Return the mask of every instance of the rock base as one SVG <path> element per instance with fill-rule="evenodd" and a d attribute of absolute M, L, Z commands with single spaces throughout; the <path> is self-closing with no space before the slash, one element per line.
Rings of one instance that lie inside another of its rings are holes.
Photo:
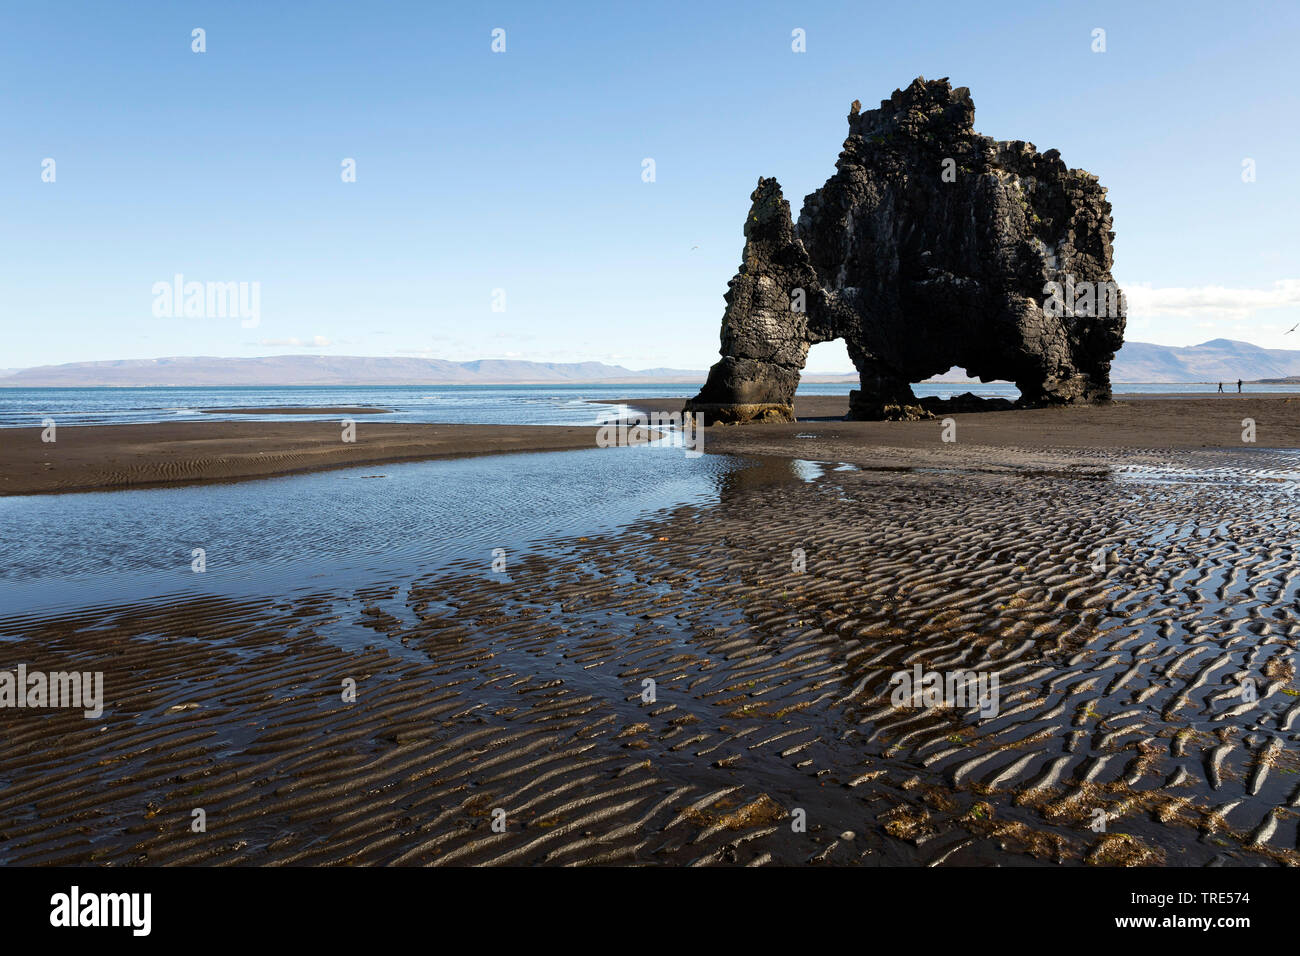
<path fill-rule="evenodd" d="M 697 416 L 697 421 L 704 425 L 721 424 L 736 424 L 756 422 L 796 422 L 792 406 L 787 404 L 769 403 L 737 404 L 720 404 L 700 403 L 692 401 L 686 404 L 684 412 L 691 413 Z"/>

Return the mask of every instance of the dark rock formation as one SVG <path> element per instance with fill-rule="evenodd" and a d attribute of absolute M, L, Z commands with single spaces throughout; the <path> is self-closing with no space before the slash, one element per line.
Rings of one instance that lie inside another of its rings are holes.
<path fill-rule="evenodd" d="M 973 132 L 974 107 L 967 89 L 920 78 L 872 111 L 861 113 L 856 100 L 849 116 L 849 134 L 831 180 L 806 198 L 796 226 L 776 179 L 759 179 L 745 227 L 744 261 L 729 285 L 722 325 L 721 358 L 688 408 L 710 421 L 793 420 L 792 400 L 810 345 L 842 337 L 860 376 L 861 388 L 851 393 L 850 417 L 879 419 L 919 405 L 909 385 L 957 366 L 982 380 L 1007 379 L 1018 384 L 1024 405 L 1083 403 L 1110 399 L 1109 363 L 1121 345 L 1125 322 L 1123 300 L 1112 280 L 1111 208 L 1095 175 L 1066 168 L 1055 149 L 1039 154 L 1031 143 L 997 141 Z"/>
<path fill-rule="evenodd" d="M 1010 410 L 1017 406 L 1011 401 L 1004 398 L 982 398 L 970 392 L 966 392 L 946 399 L 932 396 L 921 398 L 918 403 L 921 408 L 930 413 L 932 417 L 954 413 Z"/>

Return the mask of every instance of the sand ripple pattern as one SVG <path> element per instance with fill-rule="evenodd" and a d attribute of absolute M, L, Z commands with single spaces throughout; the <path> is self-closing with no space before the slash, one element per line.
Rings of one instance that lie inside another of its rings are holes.
<path fill-rule="evenodd" d="M 781 460 L 727 477 L 720 505 L 681 508 L 612 537 L 558 540 L 496 577 L 468 564 L 426 579 L 348 595 L 312 594 L 254 604 L 210 600 L 189 606 L 125 607 L 0 630 L 0 666 L 105 671 L 107 704 L 99 722 L 68 711 L 0 710 L 0 863 L 229 864 L 948 864 L 1064 862 L 1104 864 L 1232 865 L 1300 862 L 1300 688 L 1294 678 L 1300 614 L 1295 455 L 1039 452 L 1032 474 L 1019 458 L 972 448 L 955 471 L 834 470 L 805 483 Z M 890 674 L 918 665 L 998 674 L 1002 706 L 991 719 L 972 708 L 915 709 L 891 704 Z M 371 628 L 374 644 L 361 654 L 330 638 L 337 627 Z M 340 700 L 343 679 L 357 681 L 357 703 Z M 190 829 L 196 807 L 207 813 L 206 833 Z M 806 833 L 791 828 L 794 810 L 806 814 Z M 806 570 L 794 570 L 794 548 L 806 551 Z"/>

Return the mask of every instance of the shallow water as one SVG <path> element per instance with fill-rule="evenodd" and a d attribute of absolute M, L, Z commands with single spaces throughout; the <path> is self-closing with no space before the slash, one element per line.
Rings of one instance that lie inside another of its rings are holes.
<path fill-rule="evenodd" d="M 493 456 L 351 468 L 247 482 L 105 492 L 0 498 L 0 617 L 50 614 L 79 607 L 134 603 L 163 596 L 287 594 L 304 589 L 348 592 L 372 582 L 406 580 L 456 564 L 491 574 L 494 548 L 506 550 L 506 569 L 517 555 L 554 537 L 594 534 L 622 527 L 660 509 L 716 500 L 722 478 L 738 461 L 722 456 L 686 457 L 681 449 L 644 447 Z M 206 571 L 192 571 L 193 551 L 203 548 Z"/>

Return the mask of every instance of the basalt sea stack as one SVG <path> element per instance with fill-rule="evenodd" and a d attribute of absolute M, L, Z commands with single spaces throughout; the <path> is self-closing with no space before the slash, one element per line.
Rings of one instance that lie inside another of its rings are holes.
<path fill-rule="evenodd" d="M 983 380 L 1014 380 L 1026 405 L 1090 403 L 1110 399 L 1109 364 L 1122 343 L 1125 321 L 1123 299 L 1112 281 L 1112 210 L 1095 175 L 1065 166 L 1055 149 L 1040 154 L 1030 142 L 998 142 L 973 131 L 974 107 L 968 89 L 921 77 L 868 113 L 852 104 L 847 138 L 831 179 L 806 199 L 796 224 L 776 179 L 759 179 L 746 222 L 743 264 L 729 284 L 721 335 L 721 359 L 711 370 L 704 388 L 686 406 L 709 421 L 793 420 L 792 399 L 811 344 L 843 337 L 862 384 L 850 395 L 851 418 L 924 416 L 909 385 L 956 366 Z"/>

